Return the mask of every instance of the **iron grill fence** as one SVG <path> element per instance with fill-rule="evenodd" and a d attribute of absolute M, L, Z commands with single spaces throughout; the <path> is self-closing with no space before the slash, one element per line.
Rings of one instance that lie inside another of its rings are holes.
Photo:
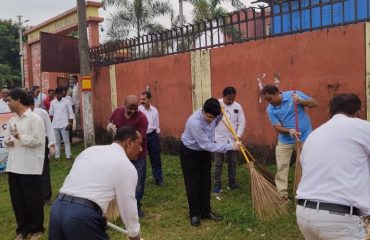
<path fill-rule="evenodd" d="M 207 20 L 175 28 L 130 39 L 113 41 L 99 46 L 90 48 L 89 53 L 91 67 L 99 67 L 142 59 L 176 54 L 190 51 L 220 47 L 230 44 L 308 31 L 367 21 L 370 15 L 370 0 L 302 0 L 300 1 L 283 1 L 274 3 L 267 7 L 249 8 L 229 13 L 225 16 Z"/>

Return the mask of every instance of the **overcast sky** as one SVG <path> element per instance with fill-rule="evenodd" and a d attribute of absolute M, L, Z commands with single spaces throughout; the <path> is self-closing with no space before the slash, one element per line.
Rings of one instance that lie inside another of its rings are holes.
<path fill-rule="evenodd" d="M 11 19 L 14 21 L 18 21 L 17 15 L 23 15 L 23 21 L 30 20 L 24 25 L 34 26 L 43 22 L 76 6 L 76 0 L 0 0 L 0 19 Z M 112 10 L 104 11 L 102 8 L 99 12 L 100 16 L 105 18 L 105 21 L 102 23 L 104 31 L 108 30 L 109 22 L 108 20 Z M 191 19 L 192 7 L 189 3 L 184 3 L 184 11 L 185 17 L 189 22 Z M 178 0 L 169 0 L 177 15 L 178 13 Z M 170 27 L 170 22 L 169 18 L 164 18 L 159 21 L 167 27 Z M 227 3 L 222 5 L 231 12 L 233 10 L 228 1 L 223 1 Z M 252 0 L 242 0 L 243 3 L 247 5 Z M 105 32 L 101 32 L 101 40 L 105 39 Z"/>

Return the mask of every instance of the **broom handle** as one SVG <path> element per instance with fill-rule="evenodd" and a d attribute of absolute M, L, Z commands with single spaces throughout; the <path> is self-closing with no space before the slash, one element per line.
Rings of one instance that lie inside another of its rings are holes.
<path fill-rule="evenodd" d="M 254 161 L 255 161 L 254 157 L 252 155 L 244 145 L 242 144 L 241 146 L 248 155 L 251 160 Z M 229 125 L 222 119 L 223 124 L 227 127 L 230 132 L 232 132 L 231 127 L 230 129 L 230 125 Z"/>
<path fill-rule="evenodd" d="M 227 123 L 229 127 L 228 128 L 229 130 L 232 134 L 236 141 L 240 141 L 236 133 L 231 124 L 225 111 L 222 107 L 221 110 L 223 114 L 225 117 L 226 123 Z M 247 156 L 243 147 L 241 146 L 240 145 L 240 149 L 247 163 L 251 162 L 250 161 Z"/>
<path fill-rule="evenodd" d="M 123 233 L 127 235 L 128 233 L 128 231 L 120 227 L 119 227 L 116 225 L 110 222 L 107 222 L 107 226 L 119 232 Z"/>
<path fill-rule="evenodd" d="M 295 119 L 295 128 L 298 133 L 299 131 L 298 116 L 298 106 L 297 101 L 294 101 L 294 105 Z M 294 94 L 296 94 L 296 90 L 293 90 Z"/>

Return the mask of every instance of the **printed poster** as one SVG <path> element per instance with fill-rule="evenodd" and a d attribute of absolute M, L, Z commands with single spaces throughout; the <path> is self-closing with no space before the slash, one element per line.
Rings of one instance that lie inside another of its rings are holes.
<path fill-rule="evenodd" d="M 0 116 L 0 173 L 4 172 L 6 168 L 6 166 L 8 155 L 8 149 L 3 146 L 4 137 L 6 126 L 7 128 L 7 123 L 11 117 L 15 115 L 15 113 L 11 112 L 7 113 L 1 113 Z"/>

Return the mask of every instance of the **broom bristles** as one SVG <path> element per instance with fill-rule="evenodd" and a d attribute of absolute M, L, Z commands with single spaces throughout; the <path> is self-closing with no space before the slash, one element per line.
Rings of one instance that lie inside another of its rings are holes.
<path fill-rule="evenodd" d="M 250 170 L 251 178 L 252 203 L 255 209 L 257 216 L 262 220 L 268 220 L 281 215 L 287 214 L 290 206 L 290 201 L 282 197 L 274 186 L 259 172 L 256 169 L 253 162 L 249 160 L 246 154 L 247 150 L 245 147 L 241 146 L 240 149 L 247 163 L 247 168 Z M 225 117 L 227 127 L 237 141 L 240 141 L 234 130 L 223 108 L 221 109 Z"/>
<path fill-rule="evenodd" d="M 295 167 L 295 171 L 293 187 L 293 194 L 295 195 L 299 184 L 301 179 L 302 173 L 302 168 L 300 160 L 301 146 L 301 145 L 300 141 L 297 141 L 296 161 Z"/>
<path fill-rule="evenodd" d="M 256 213 L 258 217 L 262 220 L 269 220 L 279 216 L 287 214 L 291 205 L 290 201 L 287 199 L 282 197 L 276 189 L 274 185 L 273 185 L 267 180 L 254 168 L 253 164 L 247 164 L 251 166 L 249 166 L 251 177 L 251 184 L 252 202 Z"/>
<path fill-rule="evenodd" d="M 109 221 L 113 221 L 117 220 L 120 214 L 119 215 L 119 211 L 117 201 L 115 197 L 109 204 L 107 209 L 106 216 L 108 220 Z"/>

